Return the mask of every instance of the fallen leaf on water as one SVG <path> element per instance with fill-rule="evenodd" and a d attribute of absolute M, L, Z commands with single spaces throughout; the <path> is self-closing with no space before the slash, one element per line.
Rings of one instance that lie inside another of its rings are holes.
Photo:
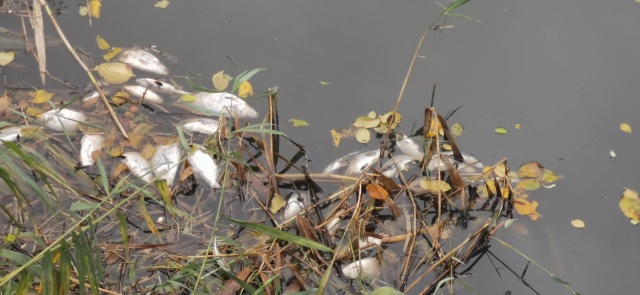
<path fill-rule="evenodd" d="M 456 137 L 461 135 L 463 133 L 464 129 L 464 128 L 461 124 L 457 123 L 454 123 L 451 127 L 451 129 L 452 135 Z"/>
<path fill-rule="evenodd" d="M 25 112 L 28 116 L 35 117 L 43 113 L 45 111 L 41 108 L 37 107 L 28 107 Z"/>
<path fill-rule="evenodd" d="M 528 216 L 533 220 L 537 220 L 540 216 L 540 215 L 536 210 L 538 206 L 538 202 L 536 201 L 531 202 L 524 198 L 514 198 L 514 209 L 520 214 L 524 216 Z"/>
<path fill-rule="evenodd" d="M 528 179 L 524 179 L 518 182 L 517 187 L 520 188 L 524 189 L 528 191 L 533 191 L 539 189 L 541 185 L 539 181 L 536 179 L 530 178 L 526 178 Z"/>
<path fill-rule="evenodd" d="M 585 227 L 585 223 L 581 220 L 579 219 L 575 219 L 571 221 L 572 226 L 576 228 L 581 229 Z"/>
<path fill-rule="evenodd" d="M 80 6 L 79 9 L 79 14 L 82 16 L 87 16 L 87 15 L 89 11 L 87 6 Z"/>
<path fill-rule="evenodd" d="M 342 133 L 338 133 L 335 129 L 333 129 L 330 131 L 332 136 L 333 142 L 333 143 L 336 148 L 339 147 L 340 142 L 343 135 Z"/>
<path fill-rule="evenodd" d="M 254 94 L 253 92 L 252 85 L 247 81 L 245 81 L 241 83 L 238 89 L 238 96 L 245 99 L 250 96 Z"/>
<path fill-rule="evenodd" d="M 286 202 L 283 197 L 278 194 L 275 194 L 272 199 L 271 202 L 270 210 L 272 214 L 274 214 L 284 207 L 286 204 Z"/>
<path fill-rule="evenodd" d="M 616 157 L 616 153 L 612 150 L 610 150 L 610 157 L 611 159 L 615 159 Z"/>
<path fill-rule="evenodd" d="M 128 101 L 129 101 L 129 95 L 128 93 L 123 91 L 119 91 L 114 94 L 111 99 L 113 103 L 117 105 L 121 105 Z"/>
<path fill-rule="evenodd" d="M 441 191 L 445 192 L 451 189 L 451 186 L 447 183 L 441 180 L 429 180 L 425 178 L 421 179 L 419 183 L 421 188 L 436 193 L 439 191 Z"/>
<path fill-rule="evenodd" d="M 507 219 L 509 220 L 505 221 L 504 226 L 506 228 L 510 227 L 517 219 Z"/>
<path fill-rule="evenodd" d="M 452 150 L 452 146 L 451 145 L 447 143 L 443 143 L 442 145 L 442 149 L 447 151 L 451 151 Z"/>
<path fill-rule="evenodd" d="M 227 88 L 229 84 L 230 79 L 231 80 L 229 76 L 224 74 L 224 71 L 220 71 L 218 72 L 212 76 L 212 82 L 216 90 L 223 90 Z"/>
<path fill-rule="evenodd" d="M 0 112 L 3 112 L 10 104 L 10 100 L 6 92 L 1 96 L 0 97 Z"/>
<path fill-rule="evenodd" d="M 545 169 L 542 177 L 542 181 L 548 183 L 552 183 L 559 179 L 559 177 L 552 171 L 548 169 Z"/>
<path fill-rule="evenodd" d="M 624 193 L 623 191 L 622 197 L 619 203 L 619 207 L 625 216 L 633 220 L 640 220 L 640 199 L 637 192 L 631 189 L 625 188 Z"/>
<path fill-rule="evenodd" d="M 517 129 L 521 129 L 522 128 L 522 124 L 518 123 L 517 123 L 513 126 Z"/>
<path fill-rule="evenodd" d="M 134 76 L 130 66 L 120 62 L 108 62 L 95 66 L 94 70 L 98 71 L 98 73 L 107 83 L 112 84 L 121 84 L 127 82 L 130 78 Z"/>
<path fill-rule="evenodd" d="M 331 82 L 320 81 L 320 84 L 323 85 L 329 85 L 330 83 Z"/>
<path fill-rule="evenodd" d="M 501 134 L 508 134 L 508 130 L 507 129 L 503 127 L 498 127 L 500 128 L 496 128 L 495 131 L 496 133 Z"/>
<path fill-rule="evenodd" d="M 169 7 L 167 6 L 171 3 L 167 0 L 162 0 L 160 1 L 155 3 L 154 6 L 158 8 L 164 8 Z"/>
<path fill-rule="evenodd" d="M 292 118 L 287 122 L 291 122 L 292 123 L 294 127 L 298 127 L 307 126 L 309 125 L 307 121 L 299 119 Z"/>
<path fill-rule="evenodd" d="M 535 161 L 534 161 L 523 164 L 519 169 L 518 172 L 518 176 L 521 178 L 537 178 L 543 175 L 543 171 L 544 167 L 539 163 Z"/>
<path fill-rule="evenodd" d="M 620 126 L 620 130 L 627 133 L 631 133 L 632 131 L 632 129 L 630 125 L 626 123 L 621 123 Z"/>
<path fill-rule="evenodd" d="M 89 5 L 89 12 L 90 16 L 96 19 L 98 19 L 100 18 L 101 10 L 101 1 L 99 0 L 90 0 Z"/>
<path fill-rule="evenodd" d="M 0 52 L 0 67 L 3 66 L 4 66 L 12 62 L 15 58 L 16 51 L 14 50 L 10 50 L 12 51 L 8 51 Z"/>
<path fill-rule="evenodd" d="M 103 38 L 99 35 L 96 36 L 96 41 L 99 49 L 104 50 L 106 50 L 110 48 L 110 44 Z"/>
<path fill-rule="evenodd" d="M 402 116 L 400 113 L 391 111 L 387 113 L 380 116 L 380 122 L 386 124 L 390 125 L 392 130 L 398 127 L 402 120 Z"/>
<path fill-rule="evenodd" d="M 122 50 L 123 49 L 119 47 L 115 47 L 110 50 L 110 51 L 103 55 L 103 59 L 106 61 L 109 61 L 119 54 Z"/>
<path fill-rule="evenodd" d="M 50 93 L 45 90 L 37 90 L 37 91 L 33 93 L 33 99 L 30 101 L 35 104 L 39 104 L 48 102 L 52 98 L 54 94 L 52 93 Z"/>
<path fill-rule="evenodd" d="M 385 200 L 389 198 L 389 194 L 383 187 L 379 185 L 374 183 L 371 183 L 366 186 L 366 189 L 369 194 L 371 198 L 378 200 Z"/>
<path fill-rule="evenodd" d="M 361 116 L 356 119 L 352 125 L 355 127 L 360 128 L 372 128 L 377 126 L 380 125 L 380 119 L 375 117 L 375 114 L 373 118 L 369 116 Z"/>
<path fill-rule="evenodd" d="M 187 102 L 191 102 L 195 101 L 195 96 L 191 94 L 184 94 L 179 98 L 183 101 Z"/>
<path fill-rule="evenodd" d="M 371 135 L 368 129 L 364 128 L 358 128 L 355 133 L 356 140 L 361 143 L 367 143 L 370 141 L 371 137 Z"/>

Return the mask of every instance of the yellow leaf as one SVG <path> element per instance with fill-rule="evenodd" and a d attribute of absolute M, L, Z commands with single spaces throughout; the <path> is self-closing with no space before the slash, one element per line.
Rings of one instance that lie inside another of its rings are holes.
<path fill-rule="evenodd" d="M 531 202 L 526 199 L 522 198 L 515 198 L 514 201 L 514 209 L 520 214 L 524 216 L 528 216 L 533 220 L 537 220 L 540 216 L 541 215 L 537 212 L 538 202 L 536 201 Z"/>
<path fill-rule="evenodd" d="M 528 179 L 524 179 L 518 182 L 517 187 L 520 188 L 524 189 L 528 191 L 533 191 L 539 189 L 541 185 L 540 186 L 540 182 L 536 179 L 530 178 L 526 178 Z"/>
<path fill-rule="evenodd" d="M 16 52 L 15 50 L 10 50 L 12 51 L 8 51 L 0 52 L 0 67 L 3 66 L 4 66 L 10 63 L 14 60 Z"/>
<path fill-rule="evenodd" d="M 110 61 L 112 59 L 122 51 L 122 48 L 119 47 L 115 47 L 110 50 L 110 51 L 103 55 L 103 59 L 106 61 Z"/>
<path fill-rule="evenodd" d="M 80 6 L 79 9 L 79 13 L 81 16 L 85 16 L 87 15 L 89 11 L 88 12 L 88 7 L 86 6 Z"/>
<path fill-rule="evenodd" d="M 396 128 L 401 123 L 402 119 L 402 115 L 399 113 L 392 111 L 380 116 L 380 118 L 381 124 L 385 124 L 390 125 L 392 130 Z"/>
<path fill-rule="evenodd" d="M 271 203 L 270 210 L 272 214 L 274 214 L 284 207 L 286 204 L 286 202 L 283 197 L 278 194 L 275 194 L 271 201 Z"/>
<path fill-rule="evenodd" d="M 368 129 L 364 128 L 358 128 L 355 133 L 356 140 L 361 143 L 367 143 L 370 141 L 371 137 L 371 135 Z"/>
<path fill-rule="evenodd" d="M 167 6 L 171 3 L 167 0 L 162 0 L 160 1 L 155 3 L 154 6 L 158 8 L 164 8 L 169 7 Z"/>
<path fill-rule="evenodd" d="M 571 221 L 572 226 L 576 228 L 580 229 L 585 227 L 585 222 L 579 219 L 575 219 Z"/>
<path fill-rule="evenodd" d="M 35 117 L 43 113 L 44 112 L 43 109 L 36 107 L 29 107 L 26 109 L 26 113 L 28 116 Z"/>
<path fill-rule="evenodd" d="M 89 10 L 90 16 L 96 19 L 99 19 L 100 17 L 101 9 L 101 5 L 100 0 L 90 0 L 89 5 Z"/>
<path fill-rule="evenodd" d="M 361 128 L 371 128 L 376 127 L 381 124 L 379 123 L 381 122 L 379 118 L 372 118 L 368 116 L 361 116 L 356 119 L 356 121 L 352 124 L 354 127 Z"/>
<path fill-rule="evenodd" d="M 37 90 L 34 94 L 31 102 L 35 104 L 39 104 L 48 102 L 53 96 L 55 94 L 51 93 L 50 93 L 45 90 Z"/>
<path fill-rule="evenodd" d="M 227 75 L 224 74 L 224 71 L 220 71 L 218 72 L 212 76 L 212 82 L 216 90 L 223 90 L 227 88 L 230 80 L 228 79 Z"/>
<path fill-rule="evenodd" d="M 621 123 L 620 126 L 620 130 L 627 133 L 631 133 L 632 131 L 632 129 L 630 125 L 626 123 Z"/>
<path fill-rule="evenodd" d="M 99 49 L 104 50 L 106 50 L 110 48 L 110 46 L 108 42 L 99 35 L 97 35 L 96 38 L 97 44 Z"/>
<path fill-rule="evenodd" d="M 245 99 L 250 96 L 254 94 L 252 89 L 252 85 L 247 81 L 245 81 L 239 85 L 238 92 L 238 96 Z"/>
<path fill-rule="evenodd" d="M 129 95 L 127 92 L 123 91 L 119 91 L 114 94 L 111 99 L 113 103 L 117 105 L 121 105 L 128 101 L 129 101 Z"/>
<path fill-rule="evenodd" d="M 496 128 L 495 131 L 496 133 L 501 134 L 508 134 L 508 130 L 507 129 L 503 127 L 498 127 L 500 128 Z"/>
<path fill-rule="evenodd" d="M 544 167 L 537 162 L 534 161 L 523 164 L 519 169 L 518 172 L 518 176 L 521 178 L 537 178 L 543 175 L 543 171 Z"/>
<path fill-rule="evenodd" d="M 542 181 L 548 183 L 552 183 L 559 179 L 559 177 L 552 171 L 548 169 L 545 169 L 543 174 Z"/>
<path fill-rule="evenodd" d="M 110 84 L 121 84 L 127 82 L 130 78 L 134 76 L 130 66 L 120 62 L 110 62 L 106 63 L 103 63 L 95 67 L 94 70 L 98 71 L 98 73 L 105 81 Z"/>
<path fill-rule="evenodd" d="M 625 188 L 621 199 L 619 203 L 619 207 L 625 216 L 633 220 L 640 220 L 640 199 L 637 192 L 631 189 Z"/>
<path fill-rule="evenodd" d="M 481 186 L 478 187 L 478 194 L 483 198 L 488 198 L 489 196 L 490 191 L 492 195 L 497 195 L 497 190 L 495 185 L 495 181 L 491 180 L 485 180 L 485 185 Z M 508 196 L 509 194 L 509 188 L 505 186 L 501 188 L 501 194 L 504 198 Z"/>
<path fill-rule="evenodd" d="M 331 82 L 321 81 L 320 80 L 320 84 L 323 85 L 329 85 L 330 83 Z"/>
<path fill-rule="evenodd" d="M 293 124 L 294 127 L 298 127 L 307 126 L 309 125 L 307 121 L 299 119 L 292 118 L 292 119 L 288 120 Z"/>
<path fill-rule="evenodd" d="M 183 94 L 180 98 L 182 101 L 187 102 L 191 102 L 195 101 L 195 96 L 192 94 Z"/>
<path fill-rule="evenodd" d="M 369 112 L 367 116 L 372 119 L 375 119 L 377 116 L 375 111 L 370 111 L 372 112 Z"/>
<path fill-rule="evenodd" d="M 451 151 L 452 150 L 452 146 L 451 145 L 447 143 L 443 143 L 442 145 L 442 149 L 447 151 Z"/>
<path fill-rule="evenodd" d="M 331 132 L 332 137 L 334 145 L 336 148 L 339 147 L 340 141 L 343 135 L 342 133 L 338 133 L 335 129 L 332 129 Z"/>
<path fill-rule="evenodd" d="M 454 123 L 451 127 L 451 129 L 452 135 L 456 137 L 461 135 L 463 133 L 464 129 L 464 128 L 461 124 L 457 123 Z"/>
<path fill-rule="evenodd" d="M 521 129 L 522 128 L 522 124 L 521 123 L 517 123 L 513 126 L 517 129 Z"/>
<path fill-rule="evenodd" d="M 389 194 L 383 187 L 379 185 L 374 183 L 371 183 L 366 186 L 366 189 L 369 194 L 371 198 L 379 200 L 385 200 L 389 198 Z"/>
<path fill-rule="evenodd" d="M 422 178 L 419 183 L 421 188 L 436 193 L 439 191 L 441 191 L 445 192 L 451 189 L 451 186 L 447 183 L 441 180 L 430 180 L 426 178 Z"/>
<path fill-rule="evenodd" d="M 504 162 L 496 166 L 493 170 L 495 173 L 496 177 L 501 178 L 505 177 L 507 174 L 507 168 Z M 486 176 L 484 177 L 491 176 L 492 179 L 493 177 L 492 167 L 486 166 L 484 167 L 483 168 L 483 174 Z"/>

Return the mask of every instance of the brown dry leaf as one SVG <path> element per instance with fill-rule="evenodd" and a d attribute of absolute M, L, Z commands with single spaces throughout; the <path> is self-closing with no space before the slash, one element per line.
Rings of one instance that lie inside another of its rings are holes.
<path fill-rule="evenodd" d="M 112 84 L 121 84 L 127 82 L 131 77 L 135 76 L 132 71 L 131 67 L 123 63 L 119 62 L 109 62 L 98 65 L 94 68 L 98 73 L 107 83 Z"/>
<path fill-rule="evenodd" d="M 160 145 L 167 145 L 179 142 L 179 140 L 177 137 L 161 136 L 156 136 L 152 137 L 152 139 L 154 142 Z"/>
<path fill-rule="evenodd" d="M 369 194 L 371 198 L 378 200 L 385 200 L 389 198 L 389 194 L 383 187 L 379 185 L 374 183 L 371 183 L 366 186 L 366 189 Z"/>
<path fill-rule="evenodd" d="M 181 173 L 179 178 L 179 182 L 183 182 L 190 176 L 194 174 L 193 168 L 190 166 L 188 166 L 184 169 L 183 169 Z M 155 153 L 155 150 L 154 151 Z"/>
<path fill-rule="evenodd" d="M 436 193 L 439 191 L 441 191 L 445 192 L 451 189 L 451 186 L 447 183 L 441 180 L 430 180 L 426 178 L 422 178 L 419 183 L 421 188 Z"/>
<path fill-rule="evenodd" d="M 156 152 L 156 147 L 148 143 L 144 145 L 140 152 L 141 156 L 145 159 L 150 159 Z"/>
<path fill-rule="evenodd" d="M 273 215 L 274 214 L 284 207 L 286 205 L 286 201 L 281 195 L 277 194 L 275 194 L 271 201 L 270 211 Z"/>
<path fill-rule="evenodd" d="M 625 188 L 621 199 L 619 203 L 619 207 L 625 216 L 633 220 L 640 220 L 640 199 L 637 192 L 631 189 Z"/>
<path fill-rule="evenodd" d="M 531 202 L 524 198 L 514 198 L 514 209 L 520 214 L 524 216 L 528 216 L 533 220 L 537 220 L 541 215 L 537 212 L 538 202 L 536 201 Z"/>
<path fill-rule="evenodd" d="M 112 174 L 112 177 L 118 177 L 122 172 L 127 171 L 127 166 L 123 163 L 118 163 L 115 167 Z"/>
<path fill-rule="evenodd" d="M 90 16 L 96 19 L 98 19 L 100 18 L 101 10 L 101 1 L 99 0 L 90 0 L 89 5 L 89 10 Z"/>
<path fill-rule="evenodd" d="M 212 76 L 212 82 L 216 90 L 223 90 L 227 88 L 230 80 L 228 76 L 224 74 L 224 71 L 220 71 L 218 72 Z"/>
<path fill-rule="evenodd" d="M 112 146 L 106 150 L 107 155 L 114 158 L 122 155 L 124 151 L 123 147 L 118 145 L 119 146 Z"/>
<path fill-rule="evenodd" d="M 50 93 L 45 90 L 38 90 L 34 92 L 31 92 L 33 98 L 31 101 L 32 103 L 37 104 L 45 103 L 49 101 L 50 101 L 54 94 Z"/>
<path fill-rule="evenodd" d="M 10 99 L 6 91 L 5 91 L 1 97 L 0 95 L 0 112 L 1 112 L 5 111 L 10 104 Z"/>
<path fill-rule="evenodd" d="M 252 85 L 247 81 L 245 81 L 239 85 L 238 92 L 238 96 L 245 99 L 250 96 L 254 94 L 253 92 Z"/>
<path fill-rule="evenodd" d="M 128 141 L 126 143 L 127 146 L 131 146 L 132 148 L 137 149 L 141 146 L 142 142 L 145 138 L 146 135 L 141 133 L 130 133 L 129 136 L 130 137 Z"/>
<path fill-rule="evenodd" d="M 151 125 L 147 123 L 140 123 L 132 130 L 132 133 L 146 134 L 145 135 L 153 129 L 153 125 Z"/>
<path fill-rule="evenodd" d="M 542 177 L 542 181 L 548 183 L 552 183 L 559 179 L 559 177 L 552 171 L 548 169 L 545 169 Z"/>
<path fill-rule="evenodd" d="M 533 191 L 539 189 L 541 185 L 539 181 L 536 179 L 530 178 L 526 178 L 528 179 L 523 179 L 517 183 L 517 187 L 520 188 L 524 189 L 528 191 Z"/>
<path fill-rule="evenodd" d="M 518 172 L 518 176 L 521 178 L 537 178 L 543 175 L 543 171 L 544 167 L 539 163 L 535 161 L 534 161 L 523 164 L 519 169 Z"/>

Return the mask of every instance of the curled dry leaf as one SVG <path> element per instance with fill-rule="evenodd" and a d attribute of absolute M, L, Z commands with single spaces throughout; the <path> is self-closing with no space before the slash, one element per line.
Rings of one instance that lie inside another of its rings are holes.
<path fill-rule="evenodd" d="M 309 125 L 307 121 L 299 119 L 298 119 L 293 118 L 288 121 L 291 122 L 294 127 L 298 127 L 307 126 Z"/>
<path fill-rule="evenodd" d="M 383 187 L 379 185 L 374 183 L 371 183 L 366 186 L 366 189 L 369 194 L 371 198 L 378 200 L 385 200 L 389 198 L 389 194 Z"/>
<path fill-rule="evenodd" d="M 621 199 L 619 203 L 619 207 L 625 216 L 633 220 L 640 220 L 640 199 L 636 191 L 628 188 L 625 188 Z"/>

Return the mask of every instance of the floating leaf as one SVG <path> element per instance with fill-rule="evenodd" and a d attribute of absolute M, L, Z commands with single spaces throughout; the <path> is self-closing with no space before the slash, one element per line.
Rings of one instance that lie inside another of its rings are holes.
<path fill-rule="evenodd" d="M 1 96 L 0 97 L 0 112 L 2 112 L 6 110 L 6 109 L 10 104 L 11 103 L 9 97 L 6 92 Z"/>
<path fill-rule="evenodd" d="M 371 198 L 378 200 L 385 200 L 389 198 L 389 194 L 383 187 L 379 185 L 374 183 L 371 183 L 366 186 L 366 189 L 369 194 Z"/>
<path fill-rule="evenodd" d="M 621 123 L 620 126 L 620 130 L 627 133 L 631 133 L 632 131 L 632 129 L 630 125 L 626 123 Z"/>
<path fill-rule="evenodd" d="M 491 176 L 493 175 L 492 171 L 496 171 L 495 172 L 495 175 L 500 178 L 505 177 L 507 173 L 506 173 L 507 168 L 506 168 L 504 163 L 500 163 L 492 170 L 492 167 L 487 166 L 483 167 L 483 174 L 486 176 Z"/>
<path fill-rule="evenodd" d="M 294 127 L 298 127 L 307 126 L 309 125 L 307 121 L 299 119 L 292 118 L 292 119 L 288 120 L 293 124 Z"/>
<path fill-rule="evenodd" d="M 610 150 L 610 157 L 611 159 L 615 159 L 616 157 L 616 153 L 612 150 Z"/>
<path fill-rule="evenodd" d="M 238 90 L 238 96 L 245 99 L 250 96 L 254 94 L 253 92 L 252 85 L 247 81 L 245 81 L 241 83 Z"/>
<path fill-rule="evenodd" d="M 537 220 L 540 216 L 540 214 L 536 211 L 538 206 L 538 202 L 536 201 L 531 202 L 524 198 L 515 198 L 514 201 L 514 209 L 520 214 L 524 216 L 528 216 L 533 220 Z"/>
<path fill-rule="evenodd" d="M 331 82 L 320 81 L 320 84 L 323 85 L 329 85 L 330 83 Z"/>
<path fill-rule="evenodd" d="M 442 149 L 446 151 L 450 151 L 452 150 L 452 146 L 451 145 L 447 143 L 443 143 L 442 145 Z"/>
<path fill-rule="evenodd" d="M 130 78 L 134 76 L 130 66 L 120 62 L 110 62 L 106 63 L 103 63 L 95 67 L 94 70 L 98 71 L 98 73 L 105 81 L 110 84 L 121 84 L 127 82 Z"/>
<path fill-rule="evenodd" d="M 333 143 L 336 148 L 339 147 L 340 142 L 343 135 L 342 133 L 338 133 L 335 129 L 333 129 L 330 131 L 332 136 L 333 142 Z"/>
<path fill-rule="evenodd" d="M 356 119 L 352 125 L 355 127 L 360 128 L 370 128 L 377 127 L 381 122 L 379 118 L 372 118 L 368 116 L 361 116 Z"/>
<path fill-rule="evenodd" d="M 80 6 L 79 9 L 79 14 L 82 16 L 87 16 L 87 15 L 89 11 L 87 6 Z"/>
<path fill-rule="evenodd" d="M 212 82 L 216 90 L 223 90 L 227 88 L 231 79 L 229 79 L 229 76 L 224 74 L 224 71 L 220 71 L 218 72 L 212 76 Z"/>
<path fill-rule="evenodd" d="M 110 44 L 104 39 L 99 35 L 96 36 L 96 41 L 99 49 L 104 50 L 106 50 L 110 48 Z"/>
<path fill-rule="evenodd" d="M 542 181 L 548 183 L 552 183 L 559 179 L 559 177 L 552 171 L 548 169 L 545 169 L 543 174 Z"/>
<path fill-rule="evenodd" d="M 631 189 L 625 188 L 621 199 L 619 203 L 619 207 L 625 216 L 633 220 L 640 220 L 640 199 L 637 192 Z"/>
<path fill-rule="evenodd" d="M 171 3 L 167 0 L 162 0 L 160 1 L 155 3 L 154 6 L 158 8 L 164 8 L 169 7 L 167 6 Z"/>
<path fill-rule="evenodd" d="M 119 54 L 122 50 L 123 49 L 119 47 L 115 47 L 110 50 L 110 51 L 103 55 L 103 59 L 106 61 L 109 61 Z"/>
<path fill-rule="evenodd" d="M 504 226 L 506 228 L 510 227 L 517 219 L 509 219 L 505 221 Z"/>
<path fill-rule="evenodd" d="M 187 102 L 191 102 L 195 101 L 195 96 L 192 94 L 183 94 L 180 98 L 182 101 Z"/>
<path fill-rule="evenodd" d="M 100 17 L 101 9 L 101 5 L 100 0 L 90 0 L 89 3 L 89 12 L 90 16 L 96 19 L 99 19 Z"/>
<path fill-rule="evenodd" d="M 277 212 L 286 205 L 287 202 L 286 201 L 281 195 L 277 194 L 275 194 L 271 201 L 271 205 L 270 210 L 272 214 L 275 214 Z"/>
<path fill-rule="evenodd" d="M 518 182 L 517 187 L 520 188 L 524 189 L 528 191 L 533 191 L 539 189 L 541 185 L 540 186 L 540 182 L 536 179 L 530 178 L 526 178 L 528 179 L 524 179 Z"/>
<path fill-rule="evenodd" d="M 34 93 L 33 94 L 33 99 L 30 101 L 35 104 L 39 104 L 48 102 L 52 98 L 54 94 L 52 93 L 50 93 L 45 90 L 38 90 Z"/>
<path fill-rule="evenodd" d="M 129 95 L 127 92 L 123 91 L 119 91 L 114 94 L 111 99 L 113 103 L 117 105 L 121 105 L 128 101 L 129 101 Z"/>
<path fill-rule="evenodd" d="M 544 167 L 539 163 L 535 161 L 534 161 L 523 164 L 519 169 L 518 172 L 518 176 L 521 178 L 537 178 L 543 175 L 543 171 Z"/>
<path fill-rule="evenodd" d="M 15 58 L 16 51 L 14 50 L 10 50 L 12 51 L 8 51 L 0 52 L 0 67 L 3 66 L 4 66 L 12 62 Z"/>
<path fill-rule="evenodd" d="M 28 107 L 25 112 L 28 116 L 33 117 L 35 117 L 43 113 L 45 111 L 41 108 L 37 107 Z"/>
<path fill-rule="evenodd" d="M 507 129 L 503 127 L 498 127 L 500 128 L 496 128 L 495 131 L 496 133 L 501 134 L 508 134 L 508 130 Z"/>
<path fill-rule="evenodd" d="M 402 115 L 399 113 L 392 111 L 380 116 L 381 125 L 382 123 L 390 125 L 392 130 L 396 128 L 401 123 L 402 119 Z"/>
<path fill-rule="evenodd" d="M 372 111 L 368 113 L 367 116 L 372 119 L 375 119 L 377 116 L 375 111 Z"/>
<path fill-rule="evenodd" d="M 451 186 L 447 183 L 441 180 L 430 180 L 426 178 L 420 180 L 420 187 L 426 190 L 436 193 L 439 191 L 441 191 L 445 192 L 451 189 Z"/>
<path fill-rule="evenodd" d="M 368 129 L 364 128 L 358 128 L 355 133 L 356 140 L 361 143 L 367 143 L 370 141 L 371 137 L 371 135 Z"/>
<path fill-rule="evenodd" d="M 463 133 L 464 129 L 464 128 L 461 124 L 457 123 L 454 123 L 451 127 L 451 129 L 452 135 L 456 137 L 461 135 Z"/>
<path fill-rule="evenodd" d="M 443 132 L 442 127 L 437 118 L 433 115 L 432 116 L 430 120 L 430 124 L 429 129 L 427 133 L 427 137 L 430 138 L 434 138 L 438 136 L 439 134 Z M 436 130 L 437 127 L 437 132 Z"/>
<path fill-rule="evenodd" d="M 572 226 L 576 228 L 581 229 L 585 227 L 585 222 L 579 219 L 575 219 L 571 221 Z"/>
<path fill-rule="evenodd" d="M 518 123 L 517 123 L 514 125 L 515 129 L 521 129 L 522 128 L 522 124 Z"/>
<path fill-rule="evenodd" d="M 496 185 L 495 187 L 495 182 L 492 180 L 487 180 L 484 186 L 482 186 L 478 187 L 478 194 L 483 198 L 488 198 L 489 196 L 490 191 L 493 196 L 497 193 Z M 506 187 L 501 187 L 501 195 L 504 197 L 508 196 L 509 192 L 509 188 L 505 186 Z"/>

